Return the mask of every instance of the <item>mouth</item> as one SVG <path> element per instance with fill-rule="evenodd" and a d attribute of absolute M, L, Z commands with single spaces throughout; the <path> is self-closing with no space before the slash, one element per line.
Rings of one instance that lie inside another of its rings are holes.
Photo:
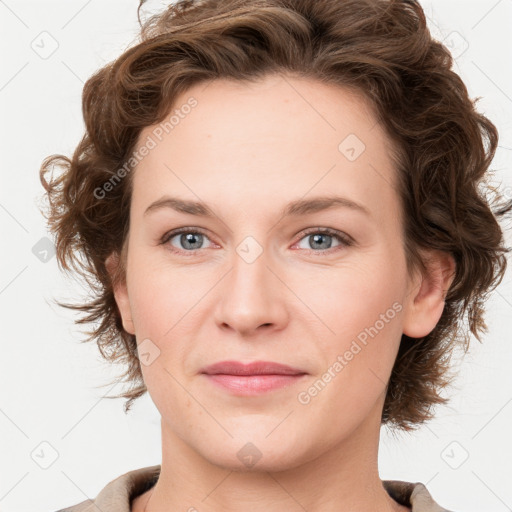
<path fill-rule="evenodd" d="M 255 395 L 286 387 L 297 382 L 303 378 L 308 373 L 303 370 L 279 363 L 263 361 L 258 361 L 247 364 L 236 361 L 223 361 L 206 367 L 202 369 L 200 373 L 204 375 L 213 384 L 233 394 L 242 396 Z"/>

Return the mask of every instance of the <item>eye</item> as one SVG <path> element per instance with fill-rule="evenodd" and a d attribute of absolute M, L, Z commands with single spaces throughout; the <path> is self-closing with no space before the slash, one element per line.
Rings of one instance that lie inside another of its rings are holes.
<path fill-rule="evenodd" d="M 204 233 L 196 228 L 181 228 L 165 234 L 162 238 L 160 242 L 163 245 L 168 244 L 178 252 L 192 252 L 204 248 L 203 245 L 204 241 L 209 239 Z"/>
<path fill-rule="evenodd" d="M 301 233 L 302 237 L 293 247 L 298 246 L 311 252 L 318 253 L 330 252 L 331 249 L 338 250 L 353 245 L 355 241 L 349 236 L 342 232 L 329 228 L 312 228 Z M 197 228 L 184 227 L 172 231 L 165 234 L 160 241 L 160 245 L 169 245 L 171 251 L 192 254 L 196 251 L 204 248 L 205 239 L 209 241 L 208 236 L 201 230 Z M 304 239 L 309 247 L 299 246 Z M 333 246 L 333 239 L 338 243 Z"/>
<path fill-rule="evenodd" d="M 302 247 L 299 245 L 299 248 L 305 249 L 314 252 L 325 252 L 331 249 L 335 249 L 335 250 L 353 245 L 354 242 L 352 238 L 341 232 L 328 228 L 314 228 L 302 233 L 303 236 L 297 244 L 300 244 L 303 239 L 309 247 Z M 333 239 L 339 243 L 333 246 Z"/>

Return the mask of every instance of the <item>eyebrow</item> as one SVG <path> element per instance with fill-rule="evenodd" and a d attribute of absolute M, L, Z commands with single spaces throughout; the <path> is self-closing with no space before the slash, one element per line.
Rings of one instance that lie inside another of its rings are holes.
<path fill-rule="evenodd" d="M 343 207 L 358 211 L 371 218 L 371 213 L 365 206 L 347 198 L 336 196 L 321 196 L 308 199 L 301 199 L 293 201 L 285 206 L 281 213 L 281 217 L 294 216 L 299 216 L 326 210 L 337 207 Z M 169 208 L 182 213 L 205 217 L 216 217 L 212 209 L 202 202 L 181 199 L 174 197 L 164 196 L 159 199 L 148 206 L 144 213 L 144 217 L 148 214 L 165 208 Z"/>

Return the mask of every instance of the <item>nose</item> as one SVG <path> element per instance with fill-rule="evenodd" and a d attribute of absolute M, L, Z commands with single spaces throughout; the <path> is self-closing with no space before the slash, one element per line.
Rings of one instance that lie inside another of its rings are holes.
<path fill-rule="evenodd" d="M 286 323 L 288 316 L 285 304 L 286 287 L 281 281 L 276 271 L 271 268 L 271 263 L 266 251 L 265 250 L 253 261 L 242 252 L 234 254 L 232 260 L 232 269 L 223 280 L 214 320 L 221 329 L 234 331 L 246 337 L 256 334 L 263 330 L 267 332 L 282 329 Z"/>

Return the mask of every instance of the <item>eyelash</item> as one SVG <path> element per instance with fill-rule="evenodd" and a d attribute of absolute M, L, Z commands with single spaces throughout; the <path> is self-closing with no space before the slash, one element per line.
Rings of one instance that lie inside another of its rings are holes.
<path fill-rule="evenodd" d="M 310 228 L 300 233 L 300 238 L 293 244 L 295 245 L 308 235 L 315 234 L 324 234 L 332 236 L 338 239 L 341 245 L 324 250 L 304 249 L 310 253 L 319 254 L 329 253 L 330 254 L 345 247 L 351 247 L 355 242 L 351 237 L 342 232 L 329 228 Z M 202 234 L 208 238 L 208 236 L 201 228 L 183 227 L 166 233 L 160 240 L 160 245 L 164 245 L 177 235 L 185 233 Z M 179 253 L 189 255 L 193 255 L 203 249 L 185 250 L 178 249 L 169 244 L 171 252 Z"/>

